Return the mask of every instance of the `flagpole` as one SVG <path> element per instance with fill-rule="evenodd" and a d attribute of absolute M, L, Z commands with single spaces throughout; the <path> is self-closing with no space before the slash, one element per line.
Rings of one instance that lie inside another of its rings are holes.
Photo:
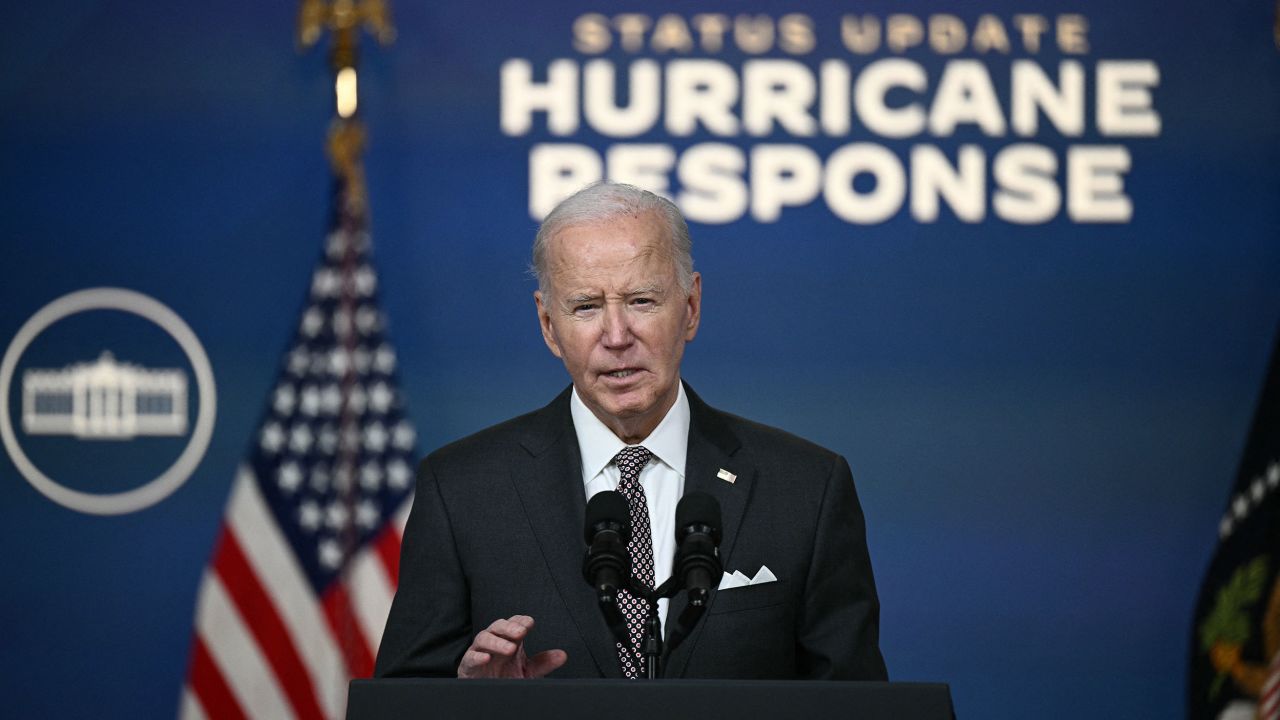
<path fill-rule="evenodd" d="M 300 49 L 312 47 L 329 31 L 332 40 L 328 55 L 334 90 L 334 112 L 326 143 L 326 153 L 335 177 L 334 233 L 339 239 L 338 249 L 339 291 L 334 326 L 335 339 L 349 358 L 355 358 L 360 339 L 355 324 L 360 300 L 356 275 L 362 258 L 369 253 L 368 200 L 362 159 L 368 134 L 359 116 L 358 67 L 361 30 L 369 31 L 384 47 L 394 41 L 395 31 L 386 0 L 302 0 L 299 17 L 298 38 Z M 333 469 L 338 497 L 348 519 L 358 516 L 361 493 L 357 486 L 362 441 L 361 416 L 365 400 L 355 364 L 350 362 L 340 378 L 341 400 L 338 429 L 339 441 Z M 355 610 L 347 606 L 334 614 L 347 619 L 333 627 L 339 643 L 349 654 L 364 642 L 353 621 Z M 353 556 L 362 541 L 356 523 L 347 521 L 339 538 L 344 558 Z M 352 573 L 350 564 L 344 565 L 340 573 L 346 578 Z"/>
<path fill-rule="evenodd" d="M 390 8 L 386 0 L 301 0 L 296 40 L 301 51 L 317 45 L 327 30 L 333 35 L 329 54 L 329 65 L 334 77 L 335 115 L 331 124 L 326 149 L 333 171 L 341 182 L 344 195 L 342 202 L 347 212 L 362 216 L 368 203 L 361 160 L 365 146 L 366 132 L 358 117 L 358 66 L 361 29 L 366 30 L 384 47 L 394 42 L 396 31 L 392 22 Z"/>
<path fill-rule="evenodd" d="M 283 354 L 262 418 L 233 481 L 222 524 L 198 592 L 190 659 L 178 716 L 186 720 L 214 717 L 343 717 L 349 679 L 370 677 L 397 582 L 400 546 L 412 494 L 416 438 L 397 380 L 397 360 L 378 301 L 377 276 L 372 261 L 362 157 L 366 134 L 358 118 L 357 49 L 364 29 L 386 45 L 394 35 L 384 0 L 303 0 L 297 33 L 300 47 L 314 46 L 327 31 L 333 39 L 329 57 L 334 79 L 335 111 L 325 148 L 335 176 L 328 230 L 298 321 Z"/>

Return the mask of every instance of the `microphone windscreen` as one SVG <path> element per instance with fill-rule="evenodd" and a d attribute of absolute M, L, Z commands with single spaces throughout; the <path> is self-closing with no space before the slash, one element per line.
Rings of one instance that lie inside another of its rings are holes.
<path fill-rule="evenodd" d="M 721 530 L 721 513 L 718 501 L 709 494 L 695 491 L 687 493 L 680 499 L 676 509 L 676 527 L 677 541 L 679 542 L 684 531 L 691 526 L 697 525 L 709 527 L 715 542 L 719 542 Z"/>
<path fill-rule="evenodd" d="M 630 516 L 628 504 L 624 497 L 617 491 L 602 491 L 592 496 L 586 506 L 584 534 L 586 543 L 591 544 L 595 538 L 598 526 L 607 523 L 614 523 L 626 529 L 630 524 Z"/>

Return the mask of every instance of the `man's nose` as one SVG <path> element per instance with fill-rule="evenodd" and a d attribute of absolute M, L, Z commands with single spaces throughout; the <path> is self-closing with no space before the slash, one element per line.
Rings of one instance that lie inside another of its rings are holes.
<path fill-rule="evenodd" d="M 627 346 L 633 339 L 625 309 L 621 303 L 606 303 L 603 313 L 602 338 L 603 345 L 608 348 L 619 348 Z"/>

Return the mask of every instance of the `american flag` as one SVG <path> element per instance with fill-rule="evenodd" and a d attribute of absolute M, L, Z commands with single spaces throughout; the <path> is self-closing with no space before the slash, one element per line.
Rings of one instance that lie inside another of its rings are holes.
<path fill-rule="evenodd" d="M 1218 525 L 1218 545 L 1202 584 L 1191 635 L 1191 660 L 1188 678 L 1188 719 L 1197 720 L 1244 717 L 1262 720 L 1280 720 L 1280 486 L 1280 330 L 1274 339 L 1270 364 L 1228 502 Z"/>
<path fill-rule="evenodd" d="M 401 540 L 412 489 L 415 431 L 407 418 L 396 380 L 396 356 L 385 334 L 385 317 L 379 309 L 362 193 L 340 178 L 335 185 L 333 222 L 322 259 L 313 273 L 308 299 L 245 460 L 237 472 L 211 561 L 204 572 L 197 602 L 193 646 L 179 713 L 182 718 L 336 718 L 344 715 L 348 680 L 370 675 L 396 584 Z"/>

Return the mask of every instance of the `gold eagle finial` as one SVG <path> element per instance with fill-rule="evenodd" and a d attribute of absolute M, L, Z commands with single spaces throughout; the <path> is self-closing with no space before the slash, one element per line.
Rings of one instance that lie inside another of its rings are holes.
<path fill-rule="evenodd" d="M 358 46 L 361 28 L 366 30 L 384 46 L 394 41 L 396 32 L 391 19 L 391 11 L 387 0 L 300 0 L 296 40 L 300 49 L 307 49 L 317 44 L 327 29 L 332 32 L 333 40 L 329 55 L 330 65 L 335 75 L 336 116 L 330 129 L 326 150 L 334 172 L 344 182 L 346 210 L 350 212 L 362 212 L 365 204 L 365 188 L 361 158 L 364 149 L 366 134 L 362 124 L 356 119 Z"/>
<path fill-rule="evenodd" d="M 391 17 L 390 7 L 386 0 L 301 0 L 297 31 L 297 42 L 301 49 L 309 48 L 317 43 L 326 29 L 334 31 L 336 47 L 347 45 L 354 47 L 358 31 L 362 27 L 383 45 L 388 45 L 394 41 L 396 33 Z M 338 69 L 351 65 L 341 65 Z"/>

